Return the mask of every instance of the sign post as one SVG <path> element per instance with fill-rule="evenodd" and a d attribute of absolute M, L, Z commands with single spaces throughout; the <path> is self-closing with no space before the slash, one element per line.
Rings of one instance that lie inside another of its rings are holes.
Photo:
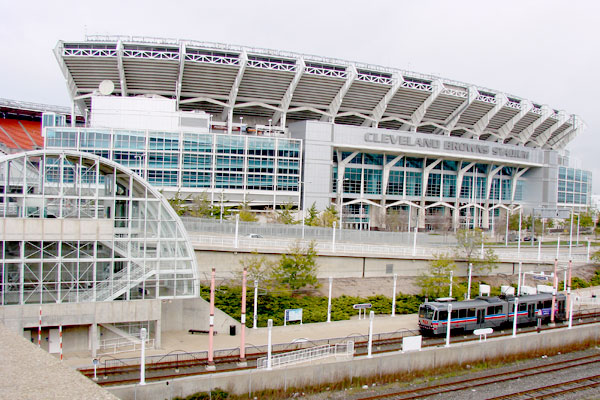
<path fill-rule="evenodd" d="M 99 363 L 99 360 L 96 358 L 94 358 L 92 362 L 93 362 L 94 371 L 94 375 L 93 380 L 96 381 L 98 380 L 97 375 L 97 367 Z"/>
<path fill-rule="evenodd" d="M 300 308 L 298 309 L 287 309 L 285 310 L 284 319 L 284 326 L 286 326 L 288 321 L 291 322 L 296 321 L 300 321 L 300 325 L 302 325 L 302 310 L 304 310 Z"/>
<path fill-rule="evenodd" d="M 354 304 L 352 308 L 359 311 L 359 321 L 361 318 L 361 313 L 363 313 L 362 310 L 364 310 L 364 319 L 366 319 L 366 310 L 371 308 L 372 307 L 371 303 L 363 303 L 359 304 Z"/>

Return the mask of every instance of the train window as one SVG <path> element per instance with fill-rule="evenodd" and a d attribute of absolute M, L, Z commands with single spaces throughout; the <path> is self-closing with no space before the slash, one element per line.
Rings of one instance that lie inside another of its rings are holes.
<path fill-rule="evenodd" d="M 559 313 L 564 313 L 565 311 L 565 302 L 563 301 L 559 301 L 558 304 L 559 309 Z"/>
<path fill-rule="evenodd" d="M 457 311 L 458 318 L 465 318 L 466 316 L 466 314 L 467 310 L 465 309 L 461 309 Z"/>
<path fill-rule="evenodd" d="M 432 319 L 434 311 L 435 310 L 428 306 L 422 306 L 419 311 L 419 314 L 420 318 L 431 319 Z"/>
<path fill-rule="evenodd" d="M 539 301 L 541 302 L 538 302 L 537 307 L 538 310 L 544 308 L 543 306 L 543 302 Z"/>
<path fill-rule="evenodd" d="M 491 306 L 487 308 L 487 315 L 491 315 L 495 314 L 494 309 L 495 311 L 495 307 Z"/>
<path fill-rule="evenodd" d="M 448 318 L 448 312 L 446 311 L 440 311 L 438 312 L 439 316 L 439 320 L 447 320 Z"/>
<path fill-rule="evenodd" d="M 469 308 L 467 312 L 467 316 L 470 317 L 475 317 L 476 315 L 476 309 L 474 308 Z"/>
<path fill-rule="evenodd" d="M 552 301 L 551 300 L 547 300 L 545 301 L 544 302 L 544 307 L 542 308 L 551 308 Z"/>
<path fill-rule="evenodd" d="M 518 308 L 519 311 L 526 311 L 527 309 L 527 303 L 519 303 Z"/>

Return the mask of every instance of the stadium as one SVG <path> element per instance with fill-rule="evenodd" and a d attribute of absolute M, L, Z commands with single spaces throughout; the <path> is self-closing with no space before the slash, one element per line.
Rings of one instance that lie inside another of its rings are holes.
<path fill-rule="evenodd" d="M 54 50 L 73 100 L 73 108 L 86 117 L 86 127 L 46 127 L 46 147 L 74 149 L 108 157 L 135 170 L 167 195 L 207 193 L 212 202 L 247 203 L 256 210 L 278 207 L 291 201 L 300 211 L 313 204 L 320 210 L 333 204 L 341 215 L 340 224 L 344 228 L 387 229 L 389 213 L 395 212 L 407 224 L 426 230 L 476 226 L 488 230 L 501 215 L 522 208 L 530 213 L 534 208 L 586 208 L 591 202 L 591 173 L 572 167 L 566 145 L 584 128 L 580 118 L 549 106 L 495 90 L 446 79 L 396 69 L 287 52 L 194 41 L 120 36 L 89 36 L 82 42 L 59 42 Z M 102 81 L 109 81 L 111 96 L 104 96 L 98 91 Z"/>
<path fill-rule="evenodd" d="M 2 320 L 15 329 L 34 331 L 38 324 L 36 304 L 50 305 L 48 327 L 69 326 L 65 333 L 82 349 L 100 349 L 99 332 L 108 340 L 119 340 L 146 327 L 159 348 L 162 321 L 167 317 L 170 329 L 195 323 L 203 327 L 208 319 L 208 306 L 198 297 L 199 267 L 184 226 L 165 199 L 172 196 L 207 196 L 213 204 L 247 204 L 255 211 L 264 212 L 292 204 L 301 216 L 313 203 L 319 211 L 332 206 L 338 211 L 340 229 L 389 230 L 393 223 L 405 230 L 451 230 L 463 227 L 494 229 L 509 212 L 566 209 L 585 210 L 591 203 L 591 172 L 577 168 L 565 147 L 585 126 L 580 118 L 543 104 L 492 89 L 408 71 L 303 54 L 196 41 L 119 36 L 88 36 L 82 41 L 59 41 L 54 50 L 73 104 L 67 108 L 0 99 L 0 204 L 3 264 L 1 301 L 2 309 Z M 220 315 L 216 324 L 236 323 L 227 316 Z M 116 300 L 124 300 L 132 306 L 120 309 Z M 96 306 L 83 310 L 75 307 L 82 303 Z"/>

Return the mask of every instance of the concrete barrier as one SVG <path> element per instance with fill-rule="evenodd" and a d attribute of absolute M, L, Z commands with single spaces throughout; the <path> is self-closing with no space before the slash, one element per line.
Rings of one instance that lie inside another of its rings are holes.
<path fill-rule="evenodd" d="M 596 342 L 600 341 L 600 330 L 596 324 L 565 329 L 559 329 L 537 333 L 520 334 L 516 337 L 489 338 L 486 342 L 475 342 L 461 343 L 447 347 L 427 348 L 420 351 L 403 353 L 397 352 L 375 355 L 371 358 L 362 357 L 347 361 L 335 361 L 266 371 L 257 369 L 195 376 L 166 381 L 149 383 L 145 386 L 132 385 L 109 388 L 110 392 L 122 399 L 162 399 L 177 396 L 184 397 L 197 392 L 206 392 L 218 388 L 237 394 L 251 393 L 267 389 L 286 389 L 290 387 L 304 387 L 335 382 L 359 376 L 364 377 L 375 377 L 389 374 L 441 368 L 447 366 L 474 363 L 517 354 L 532 353 L 546 349 L 563 348 L 590 340 Z"/>

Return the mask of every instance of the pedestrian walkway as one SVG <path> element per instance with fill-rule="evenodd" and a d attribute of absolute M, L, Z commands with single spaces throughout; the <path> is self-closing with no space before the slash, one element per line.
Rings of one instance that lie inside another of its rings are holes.
<path fill-rule="evenodd" d="M 355 317 L 350 320 L 303 324 L 301 325 L 276 326 L 272 328 L 272 340 L 273 344 L 282 343 L 289 343 L 301 341 L 311 341 L 330 338 L 342 338 L 358 335 L 368 335 L 369 318 L 360 320 Z M 162 349 L 150 349 L 146 351 L 147 356 L 174 352 L 187 352 L 206 351 L 208 347 L 208 334 L 190 334 L 186 331 L 171 331 L 162 333 Z M 407 315 L 397 315 L 393 317 L 389 315 L 381 315 L 375 316 L 373 327 L 374 334 L 410 330 L 417 330 L 417 313 Z M 241 335 L 238 330 L 237 335 L 232 336 L 227 332 L 218 332 L 214 337 L 214 350 L 239 348 Z M 267 344 L 267 328 L 246 328 L 246 346 L 258 346 Z M 88 353 L 77 353 L 65 354 L 65 363 L 74 367 L 90 367 L 92 362 Z M 140 352 L 129 352 L 112 355 L 112 357 L 119 358 L 138 357 Z"/>

